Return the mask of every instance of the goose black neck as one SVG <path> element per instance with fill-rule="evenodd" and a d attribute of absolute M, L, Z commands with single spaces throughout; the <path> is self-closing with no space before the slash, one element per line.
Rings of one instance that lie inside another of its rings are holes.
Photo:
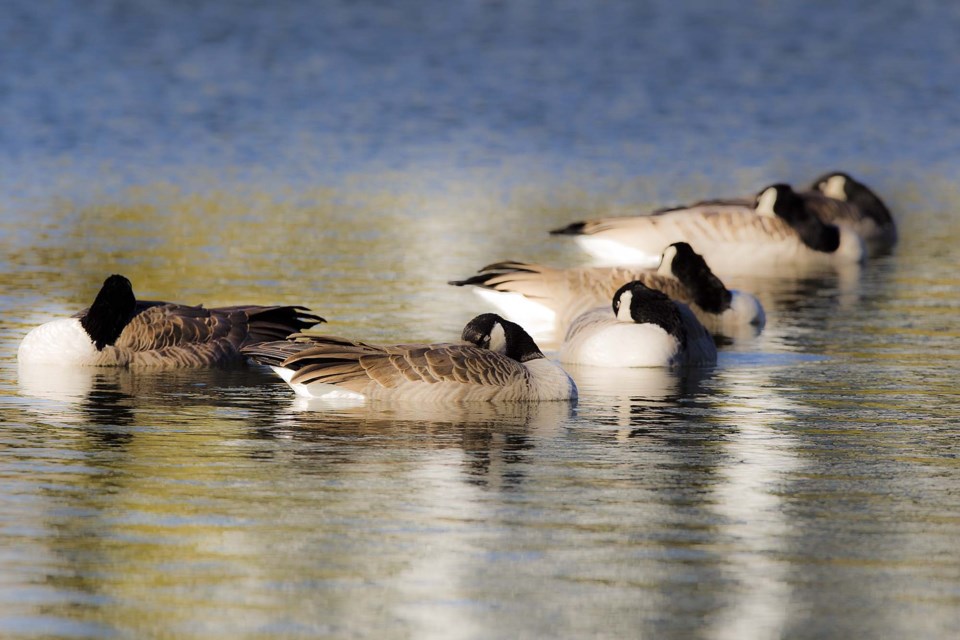
<path fill-rule="evenodd" d="M 655 324 L 677 339 L 682 345 L 686 346 L 687 338 L 680 312 L 676 304 L 666 295 L 660 291 L 651 289 L 638 282 L 631 282 L 621 287 L 615 295 L 614 301 L 619 301 L 625 291 L 630 291 L 630 316 L 634 323 L 641 324 Z M 618 303 L 614 308 L 614 314 L 618 315 Z"/>
<path fill-rule="evenodd" d="M 720 279 L 715 276 L 701 255 L 697 254 L 687 243 L 677 243 L 676 247 L 677 253 L 671 265 L 671 270 L 677 279 L 691 291 L 695 303 L 703 310 L 710 313 L 720 313 L 729 308 L 733 296 Z"/>
<path fill-rule="evenodd" d="M 810 209 L 804 199 L 787 186 L 779 190 L 777 201 L 774 206 L 775 213 L 788 224 L 798 235 L 803 243 L 813 250 L 827 253 L 831 253 L 837 250 L 840 244 L 840 233 L 838 227 L 823 222 Z"/>
<path fill-rule="evenodd" d="M 504 320 L 502 323 L 506 337 L 506 355 L 522 363 L 545 357 L 531 336 L 518 324 Z"/>
<path fill-rule="evenodd" d="M 870 217 L 880 225 L 892 223 L 893 219 L 889 210 L 880 198 L 873 193 L 869 188 L 857 182 L 847 193 L 848 202 Z"/>
<path fill-rule="evenodd" d="M 797 233 L 804 244 L 813 250 L 826 253 L 834 253 L 840 246 L 840 231 L 837 226 L 823 222 L 812 213 L 807 216 L 789 221 L 790 225 Z"/>
<path fill-rule="evenodd" d="M 476 317 L 466 325 L 461 336 L 464 341 L 472 343 L 483 348 L 490 348 L 491 337 L 498 323 L 503 331 L 503 336 L 505 344 L 503 354 L 519 362 L 524 362 L 545 357 L 530 335 L 519 325 L 505 319 L 495 313 L 485 313 Z"/>
<path fill-rule="evenodd" d="M 132 285 L 128 279 L 119 275 L 112 275 L 107 278 L 88 311 L 79 321 L 96 346 L 97 350 L 101 350 L 106 346 L 114 344 L 119 337 L 124 328 L 132 319 L 136 305 L 136 300 L 132 290 Z"/>

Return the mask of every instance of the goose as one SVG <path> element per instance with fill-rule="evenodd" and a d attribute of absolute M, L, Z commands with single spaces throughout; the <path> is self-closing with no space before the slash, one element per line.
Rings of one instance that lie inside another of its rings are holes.
<path fill-rule="evenodd" d="M 870 257 L 889 252 L 898 240 L 897 228 L 890 211 L 879 197 L 868 187 L 845 172 L 834 171 L 821 176 L 812 183 L 808 191 L 801 194 L 807 209 L 824 223 L 849 227 L 859 235 L 864 242 L 867 253 Z M 693 207 L 716 206 L 751 206 L 750 201 L 745 199 L 702 200 Z"/>
<path fill-rule="evenodd" d="M 828 202 L 821 205 L 815 212 L 824 222 L 836 224 L 843 223 L 853 227 L 863 239 L 871 255 L 877 255 L 889 251 L 897 243 L 898 235 L 895 222 L 889 210 L 880 198 L 868 187 L 844 172 L 833 172 L 822 175 L 813 182 L 810 189 L 821 194 L 827 198 Z M 830 201 L 844 203 L 845 206 L 830 206 Z"/>
<path fill-rule="evenodd" d="M 717 352 L 713 338 L 685 305 L 672 300 L 666 294 L 649 288 L 638 280 L 622 285 L 613 296 L 612 307 L 600 307 L 583 313 L 574 320 L 567 331 L 560 349 L 559 360 L 566 364 L 618 367 L 701 366 L 716 364 Z"/>
<path fill-rule="evenodd" d="M 545 336 L 562 335 L 573 319 L 587 310 L 607 303 L 620 286 L 629 281 L 640 281 L 649 288 L 661 291 L 673 299 L 687 304 L 700 321 L 711 333 L 732 338 L 759 331 L 765 325 L 765 313 L 759 300 L 750 293 L 727 289 L 721 280 L 715 276 L 703 258 L 686 242 L 675 242 L 665 249 L 655 270 L 629 266 L 556 268 L 535 264 L 512 261 L 500 262 L 482 268 L 478 274 L 463 280 L 453 280 L 448 283 L 455 286 L 470 286 L 479 296 L 493 304 L 508 317 Z"/>
<path fill-rule="evenodd" d="M 335 400 L 401 400 L 440 404 L 482 401 L 528 402 L 549 401 L 576 401 L 577 390 L 573 380 L 560 366 L 546 358 L 529 334 L 519 325 L 487 312 L 472 319 L 462 331 L 462 343 L 375 345 L 339 337 L 298 334 L 285 340 L 249 345 L 241 350 L 256 361 L 272 368 L 299 396 Z"/>
<path fill-rule="evenodd" d="M 849 227 L 859 235 L 864 242 L 868 257 L 888 253 L 896 243 L 898 238 L 896 225 L 889 210 L 880 198 L 868 187 L 845 172 L 834 171 L 823 175 L 814 180 L 809 189 L 801 194 L 807 209 L 824 223 Z M 750 199 L 717 199 L 698 202 L 693 207 L 717 206 L 752 207 Z"/>
<path fill-rule="evenodd" d="M 17 348 L 19 365 L 98 366 L 176 368 L 218 366 L 242 363 L 245 358 L 239 350 L 249 344 L 283 338 L 325 321 L 302 306 L 264 306 L 248 305 L 212 308 L 154 301 L 137 301 L 131 283 L 125 276 L 113 274 L 106 279 L 91 306 L 72 317 L 53 320 L 31 329 Z"/>
<path fill-rule="evenodd" d="M 845 264 L 862 262 L 866 256 L 862 239 L 850 227 L 823 223 L 806 205 L 806 197 L 796 193 L 788 184 L 778 183 L 765 188 L 758 193 L 751 208 L 738 201 L 719 201 L 695 205 L 691 207 L 662 210 L 649 215 L 597 219 L 577 222 L 550 232 L 555 235 L 574 235 L 582 248 L 603 261 L 624 264 L 651 262 L 666 246 L 683 240 L 693 245 L 714 270 L 722 272 L 741 272 L 766 266 L 785 265 Z"/>

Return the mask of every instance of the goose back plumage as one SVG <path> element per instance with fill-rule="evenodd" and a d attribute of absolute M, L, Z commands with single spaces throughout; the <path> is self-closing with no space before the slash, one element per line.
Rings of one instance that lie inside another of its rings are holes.
<path fill-rule="evenodd" d="M 51 321 L 30 331 L 20 344 L 17 358 L 24 364 L 176 368 L 232 365 L 245 361 L 240 349 L 252 343 L 279 339 L 305 330 L 324 320 L 301 306 L 273 306 L 245 305 L 209 308 L 157 301 L 136 301 L 128 279 L 114 274 L 107 279 L 92 305 L 72 317 Z"/>
<path fill-rule="evenodd" d="M 703 325 L 713 334 L 735 337 L 760 330 L 766 321 L 763 307 L 755 296 L 748 293 L 728 290 L 700 256 L 686 243 L 674 243 L 661 255 L 660 265 L 657 269 L 626 266 L 554 268 L 536 264 L 508 261 L 487 265 L 473 277 L 449 283 L 458 286 L 471 286 L 482 297 L 491 301 L 512 319 L 526 325 L 531 322 L 545 335 L 561 337 L 574 319 L 586 311 L 609 302 L 617 290 L 628 281 L 639 281 L 648 287 L 662 292 L 672 299 L 687 304 Z M 522 304 L 518 304 L 517 296 L 523 297 Z"/>
<path fill-rule="evenodd" d="M 695 247 L 712 268 L 725 272 L 736 272 L 754 268 L 759 265 L 854 263 L 862 261 L 865 255 L 862 239 L 851 229 L 823 223 L 805 206 L 805 200 L 786 185 L 778 184 L 762 190 L 752 205 L 739 201 L 706 201 L 690 207 L 665 209 L 647 215 L 604 218 L 578 222 L 550 232 L 555 235 L 573 235 L 580 246 L 600 260 L 606 262 L 619 259 L 619 253 L 611 253 L 611 244 L 626 247 L 648 261 L 672 243 L 685 241 Z M 771 211 L 758 215 L 758 208 L 763 194 L 772 192 L 777 195 Z"/>
<path fill-rule="evenodd" d="M 131 320 L 120 335 L 115 345 L 105 347 L 95 363 L 99 366 L 123 366 L 161 368 L 183 368 L 237 364 L 244 360 L 241 350 L 244 346 L 270 340 L 278 340 L 311 327 L 323 320 L 299 306 L 262 306 L 252 305 L 208 308 L 163 302 L 146 304 Z"/>
<path fill-rule="evenodd" d="M 491 314 L 483 314 L 497 318 L 490 332 L 469 333 L 470 323 L 464 331 L 465 340 L 472 337 L 486 346 L 466 342 L 460 343 L 376 345 L 333 336 L 296 335 L 287 340 L 255 344 L 244 348 L 243 352 L 258 362 L 272 367 L 299 395 L 316 398 L 353 396 L 360 399 L 421 401 L 442 403 L 484 401 L 522 402 L 576 400 L 576 386 L 559 366 L 545 358 L 530 338 L 532 348 L 513 354 L 510 335 L 497 341 L 496 328 L 515 324 Z"/>
<path fill-rule="evenodd" d="M 563 332 L 572 320 L 584 312 L 609 301 L 614 292 L 624 283 L 634 280 L 643 281 L 648 287 L 664 291 L 668 296 L 680 298 L 686 294 L 685 288 L 677 279 L 662 275 L 651 269 L 618 266 L 604 267 L 581 267 L 562 269 L 537 264 L 514 261 L 505 261 L 483 267 L 474 277 L 449 283 L 456 286 L 473 286 L 482 296 L 498 305 L 503 304 L 502 310 L 509 314 L 514 307 L 500 296 L 485 297 L 484 291 L 500 293 L 517 293 L 545 310 L 549 319 L 545 331 L 557 330 Z"/>

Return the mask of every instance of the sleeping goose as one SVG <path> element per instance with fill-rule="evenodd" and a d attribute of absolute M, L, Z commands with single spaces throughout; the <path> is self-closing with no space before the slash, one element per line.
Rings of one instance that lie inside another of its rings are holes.
<path fill-rule="evenodd" d="M 806 205 L 806 195 L 799 195 L 787 184 L 774 184 L 758 192 L 751 209 L 736 201 L 703 203 L 692 207 L 664 210 L 648 215 L 599 219 L 574 223 L 550 232 L 556 235 L 573 235 L 584 249 L 603 261 L 624 264 L 649 262 L 658 256 L 664 247 L 676 242 L 685 241 L 693 245 L 713 269 L 720 272 L 740 272 L 764 266 L 859 263 L 866 257 L 863 241 L 851 228 L 823 223 Z"/>
<path fill-rule="evenodd" d="M 529 402 L 577 400 L 577 389 L 571 378 L 555 363 L 547 359 L 523 327 L 488 312 L 468 322 L 462 333 L 462 343 L 374 345 L 337 337 L 298 335 L 286 340 L 250 345 L 242 351 L 258 362 L 269 366 L 300 396 L 333 400 L 400 400 L 436 403 L 483 401 Z"/>
<path fill-rule="evenodd" d="M 811 190 L 821 193 L 827 198 L 847 204 L 844 206 L 835 206 L 823 205 L 814 212 L 825 222 L 837 224 L 842 223 L 852 226 L 863 239 L 872 255 L 889 251 L 897 242 L 898 236 L 895 222 L 889 210 L 880 198 L 869 188 L 846 173 L 834 172 L 823 175 L 812 183 Z"/>
<path fill-rule="evenodd" d="M 534 264 L 510 261 L 493 264 L 483 268 L 473 277 L 449 283 L 456 286 L 471 286 L 478 295 L 494 304 L 511 319 L 545 336 L 562 335 L 575 317 L 587 310 L 607 303 L 622 284 L 632 281 L 640 281 L 649 288 L 661 291 L 673 299 L 687 304 L 700 321 L 711 333 L 731 337 L 753 333 L 764 326 L 765 315 L 761 304 L 753 294 L 727 289 L 721 280 L 715 276 L 701 256 L 686 242 L 676 242 L 667 247 L 656 270 L 637 267 L 580 267 L 560 269 Z"/>
<path fill-rule="evenodd" d="M 111 275 L 104 282 L 91 307 L 73 317 L 54 320 L 32 329 L 23 339 L 17 352 L 20 365 L 49 364 L 75 366 L 103 366 L 173 368 L 219 366 L 244 362 L 240 349 L 249 344 L 282 338 L 304 330 L 324 320 L 300 306 L 260 306 L 250 305 L 213 308 L 152 301 L 136 301 L 130 280 L 120 275 Z"/>
<path fill-rule="evenodd" d="M 853 229 L 863 240 L 870 255 L 876 255 L 890 251 L 898 239 L 896 225 L 889 210 L 881 199 L 867 186 L 846 173 L 834 171 L 821 176 L 812 183 L 808 191 L 801 194 L 808 209 L 823 222 L 829 224 L 842 224 Z M 702 207 L 707 205 L 752 207 L 753 199 L 717 199 L 698 202 L 692 207 Z"/>
<path fill-rule="evenodd" d="M 849 227 L 859 235 L 864 242 L 868 255 L 873 256 L 888 252 L 897 242 L 897 229 L 889 210 L 880 198 L 868 187 L 844 172 L 832 172 L 823 175 L 813 182 L 809 190 L 800 194 L 808 210 L 824 223 Z M 692 207 L 719 206 L 753 207 L 753 199 L 718 199 L 698 202 Z"/>
<path fill-rule="evenodd" d="M 600 307 L 579 315 L 569 327 L 560 350 L 561 363 L 614 367 L 699 366 L 716 364 L 717 353 L 714 340 L 685 305 L 672 300 L 664 293 L 646 287 L 642 282 L 634 281 L 621 286 L 613 296 L 612 307 Z"/>

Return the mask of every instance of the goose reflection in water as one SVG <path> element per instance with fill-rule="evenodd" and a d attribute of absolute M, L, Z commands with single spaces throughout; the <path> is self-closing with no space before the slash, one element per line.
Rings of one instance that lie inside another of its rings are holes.
<path fill-rule="evenodd" d="M 670 423 L 687 420 L 684 413 L 676 410 L 682 403 L 687 404 L 704 394 L 704 382 L 712 377 L 716 367 L 659 367 L 615 368 L 567 365 L 568 372 L 582 391 L 579 414 L 598 423 L 618 427 L 621 437 L 627 437 L 637 426 L 634 419 L 638 418 L 645 424 L 652 420 Z"/>
<path fill-rule="evenodd" d="M 782 560 L 790 551 L 791 527 L 785 504 L 789 491 L 784 490 L 802 465 L 799 453 L 802 443 L 788 430 L 791 422 L 811 409 L 791 399 L 777 381 L 794 363 L 784 368 L 778 365 L 767 368 L 728 366 L 717 378 L 725 400 L 716 407 L 717 426 L 727 433 L 722 458 L 716 469 L 717 482 L 712 486 L 709 503 L 716 516 L 719 543 L 733 546 L 737 551 L 725 569 L 732 584 L 727 605 L 712 625 L 715 637 L 743 637 L 753 635 L 775 635 L 787 624 L 791 595 L 787 564 Z"/>
<path fill-rule="evenodd" d="M 18 385 L 24 406 L 29 412 L 50 422 L 61 424 L 129 426 L 134 423 L 134 378 L 128 370 L 84 367 L 62 367 L 55 365 L 30 365 L 20 364 L 18 368 Z"/>
<path fill-rule="evenodd" d="M 164 422 L 160 417 L 171 410 L 181 411 L 186 407 L 196 407 L 199 419 L 205 410 L 215 406 L 228 410 L 258 407 L 265 410 L 274 405 L 282 405 L 287 401 L 268 393 L 250 394 L 253 388 L 260 390 L 264 382 L 272 378 L 258 369 L 219 369 L 132 371 L 128 369 L 105 367 L 64 367 L 42 364 L 19 364 L 18 369 L 19 402 L 26 411 L 46 422 L 84 426 L 149 427 Z"/>
<path fill-rule="evenodd" d="M 267 440 L 294 440 L 299 445 L 289 453 L 306 469 L 318 462 L 364 466 L 399 448 L 421 459 L 424 474 L 431 467 L 442 475 L 453 474 L 450 479 L 492 489 L 508 489 L 522 484 L 526 473 L 521 463 L 527 462 L 538 446 L 558 440 L 575 414 L 573 407 L 566 403 L 464 403 L 445 406 L 421 406 L 411 403 L 372 403 L 348 408 L 332 409 L 327 401 L 297 397 L 286 408 L 264 419 L 262 415 L 257 418 L 256 435 Z M 272 456 L 286 454 L 271 446 L 263 450 Z M 388 468 L 384 472 L 406 474 L 399 468 Z"/>
<path fill-rule="evenodd" d="M 441 438 L 459 430 L 475 430 L 486 429 L 498 431 L 519 430 L 538 437 L 554 437 L 574 414 L 574 406 L 567 403 L 465 403 L 445 405 L 424 405 L 402 402 L 370 402 L 360 405 L 333 407 L 328 401 L 298 397 L 290 401 L 285 411 L 279 412 L 271 418 L 276 432 L 320 439 L 325 437 L 409 439 L 413 442 L 426 443 L 423 436 L 434 434 Z"/>

